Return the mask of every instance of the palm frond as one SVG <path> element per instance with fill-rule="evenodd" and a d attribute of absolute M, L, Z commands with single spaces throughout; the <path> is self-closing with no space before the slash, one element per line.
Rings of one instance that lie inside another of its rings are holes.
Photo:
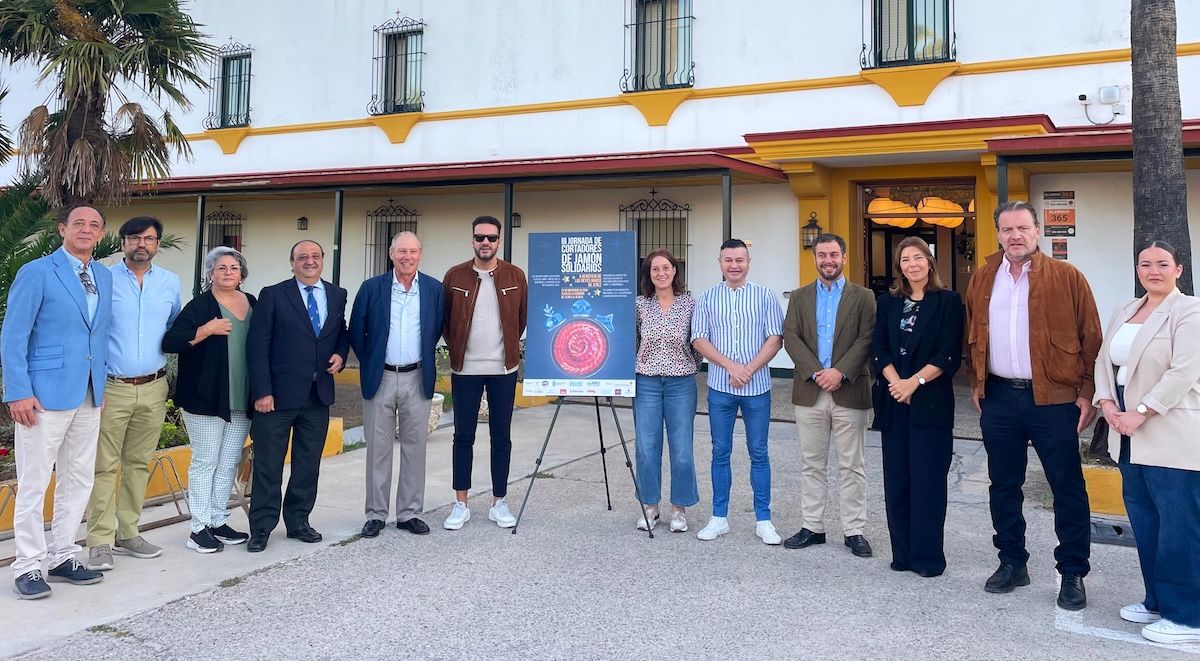
<path fill-rule="evenodd" d="M 3 123 L 2 118 L 0 118 L 0 165 L 4 164 L 12 158 L 13 154 L 13 145 L 6 126 Z M 0 86 L 0 103 L 2 103 L 9 90 Z"/>

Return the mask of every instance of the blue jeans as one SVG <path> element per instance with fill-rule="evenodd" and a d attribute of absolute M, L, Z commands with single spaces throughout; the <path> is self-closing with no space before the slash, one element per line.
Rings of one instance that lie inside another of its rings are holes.
<path fill-rule="evenodd" d="M 768 450 L 768 434 L 771 405 L 771 392 L 753 396 L 740 396 L 709 389 L 707 398 L 709 410 L 709 421 L 713 447 L 711 468 L 713 491 L 712 516 L 726 517 L 728 513 L 729 495 L 732 479 L 730 464 L 733 430 L 739 406 L 742 414 L 747 440 L 747 448 L 751 464 L 750 480 L 754 496 L 754 505 L 757 521 L 770 521 L 770 462 Z"/>
<path fill-rule="evenodd" d="M 693 427 L 697 404 L 696 397 L 697 389 L 694 375 L 676 377 L 650 376 L 636 374 L 636 395 L 633 402 L 633 409 L 636 433 L 635 446 L 637 469 L 636 476 L 641 500 L 648 505 L 658 505 L 661 495 L 663 432 L 664 422 L 669 445 L 672 505 L 688 507 L 699 502 L 697 479 L 693 456 Z"/>
<path fill-rule="evenodd" d="M 1118 464 L 1121 472 L 1123 497 L 1135 538 L 1146 592 L 1144 603 L 1147 609 L 1158 612 L 1169 621 L 1189 627 L 1200 627 L 1200 499 L 1200 472 L 1164 467 L 1131 464 L 1125 459 Z"/>

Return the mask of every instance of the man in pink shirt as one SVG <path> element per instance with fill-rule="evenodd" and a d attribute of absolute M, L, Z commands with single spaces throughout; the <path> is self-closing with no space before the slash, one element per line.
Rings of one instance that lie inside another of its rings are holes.
<path fill-rule="evenodd" d="M 1002 204 L 993 214 L 1002 251 L 991 255 L 971 279 L 966 298 L 969 372 L 988 459 L 991 511 L 1000 566 L 985 584 L 985 591 L 1004 594 L 1029 583 L 1022 502 L 1029 443 L 1033 443 L 1054 496 L 1055 531 L 1060 542 L 1054 553 L 1062 580 L 1057 604 L 1064 609 L 1079 610 L 1087 606 L 1083 578 L 1090 569 L 1090 510 L 1080 464 L 1077 435 L 1096 417 L 1092 406 L 1094 362 L 1103 337 L 1093 296 L 1083 275 L 1069 263 L 1049 258 L 1037 248 L 1041 230 L 1036 211 L 1029 203 L 1016 201 Z"/>

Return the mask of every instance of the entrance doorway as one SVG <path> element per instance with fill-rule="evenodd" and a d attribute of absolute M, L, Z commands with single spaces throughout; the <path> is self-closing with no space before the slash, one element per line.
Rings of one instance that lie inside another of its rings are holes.
<path fill-rule="evenodd" d="M 894 271 L 894 253 L 899 242 L 910 236 L 920 237 L 928 243 L 936 261 L 940 278 L 948 287 L 964 293 L 973 267 L 975 244 L 975 180 L 923 180 L 861 183 L 858 187 L 859 211 L 863 224 L 866 259 L 864 265 L 864 281 L 877 295 L 886 292 L 899 274 Z"/>

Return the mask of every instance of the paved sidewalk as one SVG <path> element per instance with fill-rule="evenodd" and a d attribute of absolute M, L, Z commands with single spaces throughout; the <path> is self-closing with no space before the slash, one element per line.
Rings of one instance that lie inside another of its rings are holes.
<path fill-rule="evenodd" d="M 1142 597 L 1135 549 L 1094 545 L 1088 610 L 1071 614 L 1055 609 L 1052 514 L 1028 500 L 1031 586 L 1007 595 L 986 595 L 981 584 L 996 565 L 986 504 L 984 452 L 976 441 L 957 442 L 947 532 L 948 573 L 927 579 L 890 572 L 877 435 L 870 436 L 868 454 L 870 512 L 867 535 L 877 549 L 875 559 L 855 559 L 839 541 L 836 505 L 826 510 L 830 544 L 796 551 L 764 546 L 755 536 L 743 442 L 735 443 L 731 534 L 710 543 L 699 542 L 693 535 L 707 519 L 709 494 L 707 418 L 697 417 L 695 448 L 703 502 L 689 511 L 693 531 L 674 535 L 661 526 L 652 540 L 633 529 L 638 510 L 608 410 L 603 410 L 614 511 L 606 511 L 593 407 L 565 405 L 518 535 L 498 529 L 486 519 L 487 497 L 472 500 L 473 519 L 459 532 L 440 529 L 449 504 L 449 430 L 438 431 L 431 442 L 427 506 L 441 508 L 427 517 L 434 533 L 421 538 L 389 528 L 377 539 L 360 540 L 363 451 L 325 461 L 316 525 L 331 543 L 308 546 L 275 535 L 267 552 L 256 556 L 236 548 L 205 558 L 183 550 L 186 523 L 153 532 L 150 539 L 170 545 L 164 559 L 140 562 L 126 558 L 98 587 L 55 586 L 55 597 L 41 603 L 0 600 L 6 635 L 0 639 L 0 654 L 27 652 L 27 658 L 521 658 L 777 658 L 802 656 L 933 659 L 1181 658 L 1200 653 L 1200 645 L 1170 650 L 1150 645 L 1116 615 L 1120 606 Z M 798 455 L 793 424 L 777 423 L 770 427 L 775 521 L 784 536 L 798 529 Z M 510 503 L 515 512 L 554 407 L 518 412 Z M 477 447 L 476 481 L 487 478 L 485 426 Z M 631 429 L 629 411 L 621 410 L 622 427 Z"/>

